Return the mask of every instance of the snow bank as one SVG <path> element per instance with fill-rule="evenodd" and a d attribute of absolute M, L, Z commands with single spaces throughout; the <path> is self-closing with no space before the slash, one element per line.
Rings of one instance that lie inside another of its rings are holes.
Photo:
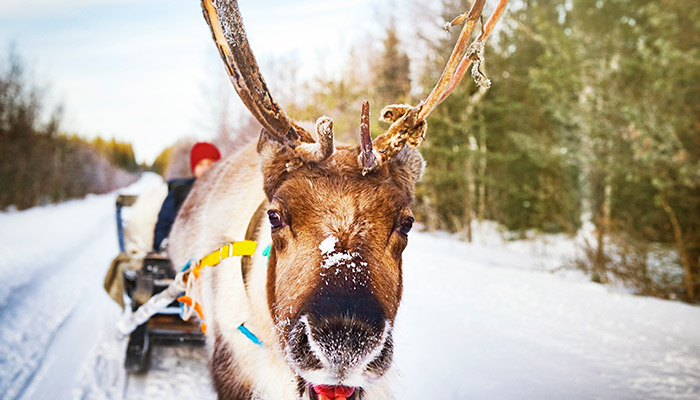
<path fill-rule="evenodd" d="M 413 234 L 404 256 L 405 295 L 396 326 L 396 362 L 404 377 L 397 385 L 398 398 L 419 399 L 439 397 L 458 399 L 641 399 L 696 399 L 700 390 L 700 309 L 683 304 L 655 299 L 637 297 L 589 282 L 581 274 L 569 272 L 549 273 L 547 268 L 556 268 L 572 249 L 570 241 L 565 237 L 549 237 L 546 248 L 540 240 L 505 242 L 493 230 L 482 233 L 482 239 L 471 245 L 455 241 L 443 235 Z"/>

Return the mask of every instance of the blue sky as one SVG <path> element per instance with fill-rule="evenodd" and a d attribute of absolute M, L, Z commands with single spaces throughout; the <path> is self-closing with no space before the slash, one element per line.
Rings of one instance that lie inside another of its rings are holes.
<path fill-rule="evenodd" d="M 8 47 L 12 42 L 29 67 L 36 82 L 48 86 L 48 102 L 64 105 L 63 129 L 87 137 L 112 137 L 133 143 L 138 160 L 150 162 L 166 146 L 185 136 L 207 139 L 213 137 L 211 114 L 212 88 L 233 93 L 203 17 L 198 0 L 154 0 L 146 1 L 124 0 L 12 0 L 0 3 L 0 44 L 5 60 Z M 366 34 L 377 25 L 373 12 L 380 0 L 308 0 L 292 1 L 270 0 L 241 0 L 240 5 L 250 40 L 264 75 L 266 60 L 279 56 L 291 55 L 302 62 L 301 75 L 311 77 L 320 70 L 327 72 L 336 68 L 356 36 Z"/>

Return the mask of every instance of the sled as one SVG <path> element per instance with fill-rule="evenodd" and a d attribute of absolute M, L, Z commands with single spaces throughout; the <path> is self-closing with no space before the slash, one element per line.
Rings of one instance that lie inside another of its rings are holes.
<path fill-rule="evenodd" d="M 133 206 L 138 196 L 126 195 L 118 195 L 116 202 L 116 217 L 120 254 L 114 261 L 120 264 L 121 268 L 113 266 L 110 270 L 111 274 L 116 274 L 121 271 L 123 285 L 122 304 L 126 310 L 135 311 L 155 295 L 166 289 L 173 281 L 177 272 L 167 256 L 157 253 L 147 254 L 142 260 L 136 259 L 126 249 L 125 227 L 128 223 L 123 212 L 124 208 Z M 178 301 L 174 301 L 133 330 L 129 336 L 126 352 L 125 369 L 132 373 L 143 373 L 148 371 L 150 364 L 150 355 L 153 345 L 191 345 L 200 346 L 204 344 L 204 335 L 196 318 L 185 321 L 180 317 L 181 309 Z M 116 297 L 114 288 L 107 288 L 107 279 L 104 286 L 112 296 Z"/>

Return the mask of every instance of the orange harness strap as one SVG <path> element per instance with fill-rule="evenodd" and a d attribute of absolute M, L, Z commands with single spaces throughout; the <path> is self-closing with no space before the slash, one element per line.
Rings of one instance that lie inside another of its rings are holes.
<path fill-rule="evenodd" d="M 254 254 L 257 247 L 257 242 L 249 240 L 244 240 L 236 242 L 224 244 L 216 250 L 204 257 L 193 267 L 191 261 L 185 268 L 184 275 L 184 280 L 186 283 L 186 289 L 185 294 L 177 298 L 177 301 L 181 303 L 183 309 L 181 314 L 182 320 L 188 320 L 194 310 L 203 322 L 204 316 L 200 300 L 200 284 L 198 279 L 204 267 L 215 267 L 225 259 L 236 256 L 249 256 Z M 206 324 L 202 322 L 202 330 L 206 335 Z"/>

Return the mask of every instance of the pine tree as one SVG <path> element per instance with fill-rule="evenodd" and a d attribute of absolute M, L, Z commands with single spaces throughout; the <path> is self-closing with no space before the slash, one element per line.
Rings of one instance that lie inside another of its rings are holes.
<path fill-rule="evenodd" d="M 374 86 L 377 92 L 376 98 L 385 105 L 391 104 L 406 103 L 410 102 L 410 91 L 411 87 L 410 74 L 410 61 L 406 53 L 400 49 L 400 43 L 396 26 L 393 20 L 391 20 L 386 30 L 383 45 L 383 52 L 377 67 L 378 72 L 376 77 Z"/>

